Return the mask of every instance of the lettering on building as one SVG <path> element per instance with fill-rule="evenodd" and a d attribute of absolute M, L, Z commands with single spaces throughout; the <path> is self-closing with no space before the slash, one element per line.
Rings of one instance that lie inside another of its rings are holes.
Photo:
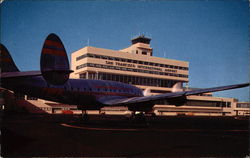
<path fill-rule="evenodd" d="M 130 63 L 116 62 L 106 61 L 104 62 L 108 65 L 112 65 L 126 67 L 143 69 L 152 70 L 163 72 L 164 71 L 166 72 L 177 73 L 177 70 L 168 69 L 164 69 L 156 67 L 148 66 L 141 65 L 131 64 Z"/>

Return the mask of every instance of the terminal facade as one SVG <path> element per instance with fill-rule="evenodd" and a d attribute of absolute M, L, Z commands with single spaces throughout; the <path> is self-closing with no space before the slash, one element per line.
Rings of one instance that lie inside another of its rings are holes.
<path fill-rule="evenodd" d="M 192 89 L 187 87 L 189 78 L 189 63 L 185 61 L 174 60 L 156 57 L 153 56 L 153 50 L 150 46 L 151 39 L 141 35 L 131 40 L 131 45 L 127 48 L 119 50 L 113 50 L 88 46 L 76 51 L 71 54 L 71 69 L 75 72 L 71 74 L 71 78 L 110 80 L 132 84 L 149 93 L 152 95 L 171 92 L 174 84 L 180 82 L 187 86 L 182 90 L 190 90 Z M 249 108 L 237 107 L 237 100 L 233 98 L 227 98 L 213 97 L 211 93 L 207 93 L 197 96 L 189 96 L 186 105 L 179 107 L 172 105 L 165 105 L 164 103 L 155 106 L 155 112 L 159 115 L 203 115 L 216 116 L 249 115 Z"/>
<path fill-rule="evenodd" d="M 71 54 L 71 69 L 75 72 L 70 76 L 73 78 L 92 79 L 109 80 L 122 82 L 134 85 L 142 89 L 150 89 L 152 94 L 166 93 L 171 91 L 172 87 L 175 83 L 179 82 L 188 83 L 188 62 L 167 59 L 163 58 L 153 57 L 153 49 L 149 46 L 150 39 L 141 36 L 132 40 L 132 45 L 128 48 L 118 51 L 100 48 L 91 47 L 87 46 Z"/>

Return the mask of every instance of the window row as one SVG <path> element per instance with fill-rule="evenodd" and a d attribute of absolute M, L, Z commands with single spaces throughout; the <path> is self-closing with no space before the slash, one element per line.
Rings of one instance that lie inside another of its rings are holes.
<path fill-rule="evenodd" d="M 139 64 L 154 66 L 162 67 L 166 68 L 170 68 L 182 70 L 188 70 L 188 67 L 176 66 L 174 65 L 162 64 L 151 62 L 142 61 L 138 60 L 135 60 L 123 58 L 114 57 L 101 55 L 92 54 L 88 53 L 89 54 L 85 54 L 80 56 L 76 58 L 76 61 L 83 59 L 87 57 L 93 58 L 97 58 L 109 60 L 124 62 Z"/>
<path fill-rule="evenodd" d="M 64 90 L 67 91 L 73 91 L 90 92 L 102 92 L 107 93 L 105 92 L 123 93 L 132 94 L 137 96 L 141 96 L 141 91 L 137 90 L 134 90 L 129 88 L 119 89 L 103 88 L 87 87 L 79 87 L 81 88 L 77 87 L 78 88 L 71 86 L 64 86 Z M 96 79 L 95 75 L 93 74 L 89 74 L 89 79 Z M 86 74 L 80 74 L 80 78 L 82 79 L 86 79 Z"/>
<path fill-rule="evenodd" d="M 120 67 L 115 66 L 103 65 L 99 64 L 87 63 L 88 64 L 83 64 L 76 67 L 76 70 L 86 67 L 93 67 L 107 69 L 119 70 L 124 71 L 128 71 L 137 72 L 150 74 L 154 74 L 168 76 L 180 77 L 184 78 L 188 78 L 188 75 L 181 74 L 171 73 L 162 72 L 154 71 L 145 70 L 132 68 Z"/>
<path fill-rule="evenodd" d="M 231 107 L 231 102 L 215 101 L 206 101 L 192 100 L 188 100 L 186 104 L 190 106 L 196 106 L 211 107 Z"/>
<path fill-rule="evenodd" d="M 250 108 L 250 103 L 237 103 L 236 106 L 238 108 Z"/>
<path fill-rule="evenodd" d="M 172 88 L 173 86 L 177 81 L 171 80 L 161 79 L 146 77 L 134 76 L 122 75 L 106 73 L 87 73 L 89 74 L 84 73 L 82 75 L 81 73 L 79 77 L 83 79 L 91 79 L 104 80 L 108 80 L 121 82 L 136 85 L 152 86 L 159 87 L 165 87 Z"/>

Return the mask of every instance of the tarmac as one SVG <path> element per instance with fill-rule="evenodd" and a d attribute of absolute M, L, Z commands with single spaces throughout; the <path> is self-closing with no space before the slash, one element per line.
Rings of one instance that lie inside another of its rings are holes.
<path fill-rule="evenodd" d="M 154 117 L 146 117 L 146 120 L 135 120 L 119 115 L 90 115 L 90 120 L 87 122 L 83 122 L 78 115 L 65 115 L 55 114 L 51 115 L 43 114 L 30 114 L 4 113 L 1 118 L 1 156 L 4 157 L 147 157 L 145 156 L 154 157 L 240 157 L 245 157 L 249 156 L 249 118 L 237 119 L 233 117 L 180 117 L 174 116 L 162 117 L 158 116 Z"/>

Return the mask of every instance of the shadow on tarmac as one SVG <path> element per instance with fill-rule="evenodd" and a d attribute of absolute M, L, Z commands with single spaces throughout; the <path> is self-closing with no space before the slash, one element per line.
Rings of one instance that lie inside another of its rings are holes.
<path fill-rule="evenodd" d="M 89 156 L 100 157 L 108 156 L 115 157 L 146 157 L 144 156 L 180 157 L 244 157 L 248 155 L 249 143 L 249 118 L 241 120 L 230 117 L 156 117 L 152 119 L 146 116 L 146 123 L 142 123 L 134 122 L 123 116 L 104 116 L 90 115 L 90 122 L 81 122 L 78 115 L 42 115 L 20 114 L 9 114 L 2 117 L 1 134 L 1 156 L 8 157 L 30 157 L 38 156 L 53 157 L 57 156 L 64 157 L 91 157 Z"/>

